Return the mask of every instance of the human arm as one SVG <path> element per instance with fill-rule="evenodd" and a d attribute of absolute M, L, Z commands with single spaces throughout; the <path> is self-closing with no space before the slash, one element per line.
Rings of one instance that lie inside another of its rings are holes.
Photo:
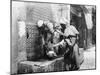
<path fill-rule="evenodd" d="M 58 43 L 53 45 L 53 47 L 62 46 L 66 43 L 65 42 L 63 39 L 62 41 Z"/>
<path fill-rule="evenodd" d="M 73 46 L 74 45 L 76 41 L 76 37 L 72 37 L 69 39 L 65 39 L 66 43 L 67 42 L 69 46 Z"/>

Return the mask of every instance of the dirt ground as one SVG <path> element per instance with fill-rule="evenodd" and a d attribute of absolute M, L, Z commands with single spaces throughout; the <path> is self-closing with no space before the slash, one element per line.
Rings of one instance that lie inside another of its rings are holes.
<path fill-rule="evenodd" d="M 93 47 L 84 51 L 84 61 L 81 66 L 80 69 L 80 70 L 89 69 L 95 69 L 96 67 L 95 59 L 97 58 L 95 58 L 96 54 L 95 56 L 96 51 L 95 47 Z"/>

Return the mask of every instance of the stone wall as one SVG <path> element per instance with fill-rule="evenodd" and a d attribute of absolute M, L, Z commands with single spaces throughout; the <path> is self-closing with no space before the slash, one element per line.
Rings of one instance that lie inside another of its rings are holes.
<path fill-rule="evenodd" d="M 18 74 L 25 74 L 38 73 L 51 72 L 57 72 L 64 71 L 65 70 L 64 66 L 63 57 L 59 58 L 53 60 L 51 60 L 47 61 L 49 60 L 41 61 L 34 62 L 28 61 L 24 61 L 19 63 L 18 65 L 19 69 L 18 70 Z"/>

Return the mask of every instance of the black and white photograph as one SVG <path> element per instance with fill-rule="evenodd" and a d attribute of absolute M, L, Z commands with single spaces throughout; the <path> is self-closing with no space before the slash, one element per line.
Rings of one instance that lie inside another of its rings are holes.
<path fill-rule="evenodd" d="M 28 1 L 12 0 L 11 3 L 11 28 L 10 26 L 11 32 L 11 61 L 10 59 L 11 65 L 10 64 L 11 69 L 11 73 L 12 75 L 23 74 L 30 74 L 41 73 L 60 72 L 75 71 L 92 70 L 96 70 L 96 5 L 88 5 L 76 4 L 58 3 L 48 2 Z"/>

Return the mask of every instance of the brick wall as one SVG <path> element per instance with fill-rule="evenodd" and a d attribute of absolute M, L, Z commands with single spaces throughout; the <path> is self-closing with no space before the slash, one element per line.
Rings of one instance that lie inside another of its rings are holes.
<path fill-rule="evenodd" d="M 52 20 L 52 12 L 50 4 L 44 3 L 32 3 L 34 4 L 30 3 L 32 4 L 29 3 L 27 6 L 27 20 L 25 21 L 31 22 L 35 24 L 36 24 L 36 23 L 39 19 L 48 20 Z"/>

